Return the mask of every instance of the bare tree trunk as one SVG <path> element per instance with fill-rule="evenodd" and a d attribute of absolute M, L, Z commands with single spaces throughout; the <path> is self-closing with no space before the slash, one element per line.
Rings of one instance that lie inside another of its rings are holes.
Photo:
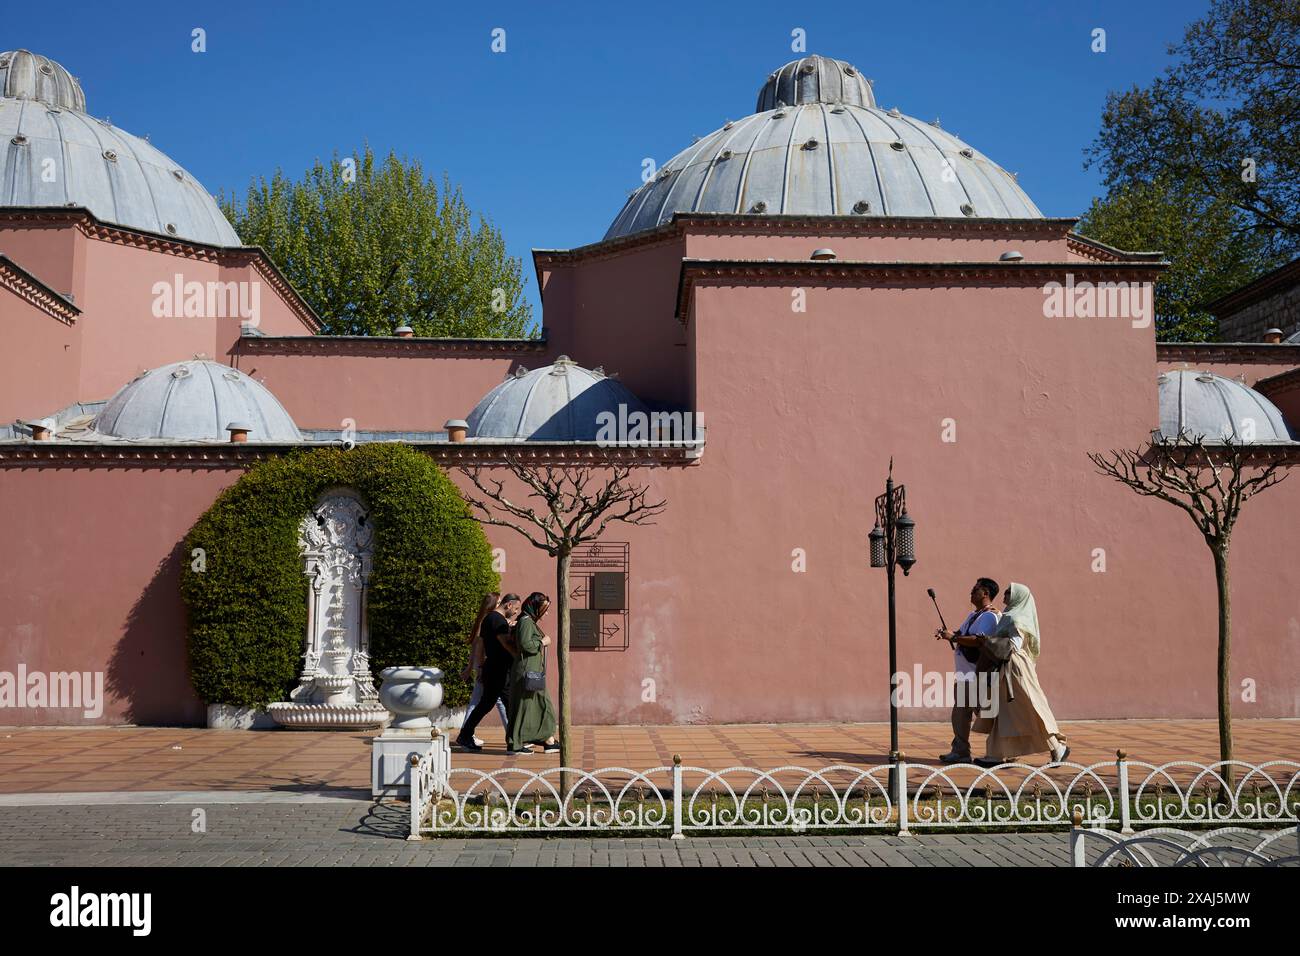
<path fill-rule="evenodd" d="M 1225 762 L 1233 759 L 1231 721 L 1230 668 L 1231 614 L 1229 584 L 1228 543 L 1225 539 L 1219 547 L 1214 549 L 1214 555 L 1218 600 L 1218 710 L 1220 749 L 1220 759 Z M 1224 780 L 1230 791 L 1234 785 L 1234 776 L 1232 767 L 1225 767 L 1223 771 Z"/>
<path fill-rule="evenodd" d="M 557 592 L 556 604 L 559 617 L 558 636 L 556 651 L 558 678 L 558 731 L 561 748 L 560 761 L 562 767 L 571 767 L 571 687 L 569 651 L 570 641 L 570 581 L 571 552 L 563 548 L 557 556 Z M 561 792 L 567 795 L 569 791 L 569 774 L 562 773 L 560 782 Z"/>

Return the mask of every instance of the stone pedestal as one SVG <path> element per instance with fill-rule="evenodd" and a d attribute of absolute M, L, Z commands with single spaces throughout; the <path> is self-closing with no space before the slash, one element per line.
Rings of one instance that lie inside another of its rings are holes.
<path fill-rule="evenodd" d="M 447 765 L 434 767 L 434 778 L 442 781 L 449 766 L 450 751 L 445 737 L 433 738 L 434 730 L 430 714 L 440 706 L 443 698 L 442 671 L 432 667 L 390 667 L 381 672 L 382 684 L 379 691 L 379 699 L 393 716 L 390 726 L 380 735 L 372 739 L 372 796 L 410 796 L 411 755 L 423 756 L 432 753 L 437 760 Z"/>

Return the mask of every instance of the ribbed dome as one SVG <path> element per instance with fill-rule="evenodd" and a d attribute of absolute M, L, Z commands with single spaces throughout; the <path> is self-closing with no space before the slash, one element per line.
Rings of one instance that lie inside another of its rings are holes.
<path fill-rule="evenodd" d="M 60 108 L 85 112 L 85 96 L 77 79 L 58 63 L 25 49 L 0 53 L 0 97 L 35 100 Z"/>
<path fill-rule="evenodd" d="M 46 58 L 22 50 L 0 54 L 4 96 L 0 100 L 0 206 L 80 206 L 89 209 L 98 219 L 126 227 L 218 246 L 241 246 L 238 236 L 210 194 L 180 166 L 146 141 L 86 114 L 83 90 L 62 66 Z"/>
<path fill-rule="evenodd" d="M 270 390 L 240 371 L 208 360 L 197 359 L 148 370 L 118 391 L 97 416 L 92 427 L 99 433 L 123 439 L 170 441 L 229 441 L 228 425 L 235 422 L 249 426 L 249 441 L 298 442 L 302 439 L 294 422 Z"/>
<path fill-rule="evenodd" d="M 511 441 L 595 441 L 602 425 L 597 417 L 603 412 L 611 412 L 619 421 L 636 412 L 649 414 L 648 408 L 628 389 L 599 370 L 587 370 L 563 355 L 552 365 L 530 371 L 521 368 L 487 393 L 467 418 L 469 438 Z"/>
<path fill-rule="evenodd" d="M 759 91 L 759 112 L 723 126 L 666 162 L 651 181 L 636 189 L 605 235 L 606 239 L 637 233 L 668 221 L 678 212 L 943 217 L 1041 218 L 1042 214 L 1006 171 L 940 127 L 876 107 L 872 88 L 850 64 L 821 57 L 806 57 L 779 68 Z"/>
<path fill-rule="evenodd" d="M 759 93 L 756 108 L 757 113 L 772 110 L 782 105 L 792 106 L 814 103 L 843 104 L 873 108 L 876 104 L 870 83 L 849 63 L 820 56 L 813 55 L 789 62 L 771 74 Z"/>
<path fill-rule="evenodd" d="M 1281 413 L 1269 399 L 1241 382 L 1208 372 L 1192 370 L 1178 370 L 1163 373 L 1158 377 L 1161 436 L 1171 440 L 1182 434 L 1211 441 L 1219 441 L 1229 436 L 1240 442 L 1268 443 L 1291 440 L 1288 428 Z"/>

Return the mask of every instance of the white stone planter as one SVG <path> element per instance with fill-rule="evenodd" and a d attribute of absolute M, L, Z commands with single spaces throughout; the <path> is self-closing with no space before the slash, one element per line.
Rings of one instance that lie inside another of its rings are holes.
<path fill-rule="evenodd" d="M 433 726 L 431 715 L 441 705 L 443 697 L 443 672 L 435 667 L 399 667 L 386 668 L 380 675 L 383 681 L 379 693 L 380 701 L 394 716 L 389 726 L 389 730 L 431 730 Z"/>
<path fill-rule="evenodd" d="M 243 707 L 221 704 L 209 704 L 207 708 L 207 726 L 212 729 L 235 730 L 255 730 L 272 729 L 277 726 L 276 721 L 266 711 L 253 707 Z"/>

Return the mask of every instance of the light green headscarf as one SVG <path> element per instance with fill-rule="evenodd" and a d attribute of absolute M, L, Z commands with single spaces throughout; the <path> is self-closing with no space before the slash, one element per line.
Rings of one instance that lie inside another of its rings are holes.
<path fill-rule="evenodd" d="M 1012 582 L 1009 587 L 1010 601 L 999 622 L 996 633 L 1010 636 L 1012 625 L 1022 638 L 1025 651 L 1033 659 L 1038 659 L 1040 648 L 1040 632 L 1034 597 L 1026 586 Z"/>

